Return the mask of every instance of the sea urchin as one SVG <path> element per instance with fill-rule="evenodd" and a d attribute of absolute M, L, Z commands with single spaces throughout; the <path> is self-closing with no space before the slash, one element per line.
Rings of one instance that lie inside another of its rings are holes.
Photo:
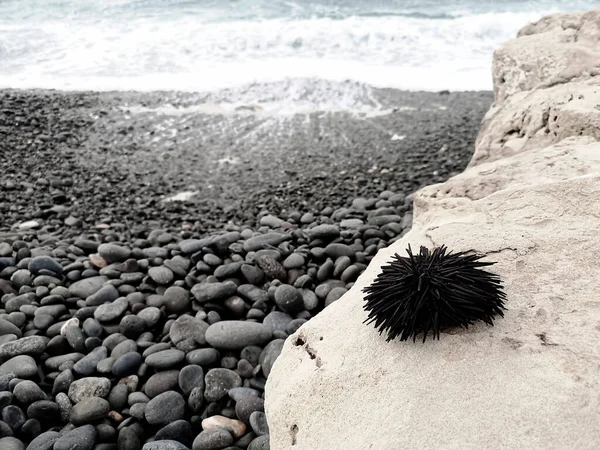
<path fill-rule="evenodd" d="M 388 265 L 383 266 L 382 271 L 371 285 L 363 289 L 366 294 L 364 309 L 369 313 L 365 323 L 374 323 L 380 334 L 387 332 L 387 342 L 399 336 L 402 342 L 412 337 L 414 343 L 418 334 L 423 333 L 423 343 L 429 332 L 433 330 L 433 338 L 439 339 L 441 330 L 458 326 L 467 328 L 479 319 L 492 326 L 494 315 L 503 316 L 505 295 L 499 276 L 480 269 L 495 263 L 479 261 L 485 256 L 465 252 L 451 253 L 444 245 L 431 251 L 422 245 L 419 254 L 413 255 L 410 246 L 407 247 L 408 257 L 402 257 L 396 254 Z"/>

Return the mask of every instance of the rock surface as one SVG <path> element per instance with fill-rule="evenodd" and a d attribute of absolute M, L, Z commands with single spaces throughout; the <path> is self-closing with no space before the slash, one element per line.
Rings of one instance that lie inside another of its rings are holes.
<path fill-rule="evenodd" d="M 434 449 L 569 448 L 576 438 L 578 448 L 591 450 L 600 447 L 600 375 L 597 368 L 600 363 L 600 268 L 597 263 L 600 241 L 595 237 L 600 226 L 600 145 L 597 141 L 598 120 L 591 131 L 546 137 L 531 132 L 517 151 L 491 146 L 484 153 L 475 154 L 470 169 L 442 184 L 430 186 L 415 194 L 413 229 L 390 247 L 380 250 L 350 291 L 287 339 L 267 381 L 265 403 L 272 450 L 371 448 Z M 373 327 L 364 325 L 363 288 L 372 282 L 393 253 L 404 254 L 408 243 L 413 247 L 446 245 L 454 251 L 475 250 L 489 255 L 486 259 L 498 262 L 490 269 L 502 277 L 507 295 L 505 318 L 496 320 L 494 328 L 480 323 L 467 330 L 446 330 L 439 341 L 428 340 L 425 344 L 393 341 L 387 344 Z M 495 69 L 507 72 L 502 87 L 496 75 L 496 105 L 505 117 L 520 120 L 524 107 L 545 109 L 535 99 L 546 98 L 556 103 L 556 89 L 571 90 L 574 96 L 594 92 L 593 67 L 600 67 L 598 20 L 599 10 L 584 14 L 551 16 L 521 30 L 520 37 L 496 53 Z M 566 128 L 588 127 L 597 111 L 567 115 Z M 483 124 L 479 146 L 495 132 L 488 122 Z M 550 116 L 551 127 L 562 128 L 564 116 Z"/>

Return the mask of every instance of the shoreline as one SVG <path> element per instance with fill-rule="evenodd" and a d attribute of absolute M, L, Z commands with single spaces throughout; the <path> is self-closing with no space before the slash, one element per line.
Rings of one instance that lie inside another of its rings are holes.
<path fill-rule="evenodd" d="M 58 226 L 69 217 L 79 224 L 67 227 L 71 233 L 87 231 L 100 222 L 130 222 L 154 221 L 162 227 L 181 229 L 181 222 L 191 222 L 193 231 L 201 233 L 218 229 L 228 221 L 252 224 L 257 213 L 264 209 L 276 214 L 293 210 L 317 212 L 326 207 L 348 206 L 353 197 L 376 195 L 385 190 L 411 192 L 424 185 L 442 181 L 464 169 L 470 158 L 480 121 L 492 101 L 492 92 L 440 93 L 400 91 L 388 89 L 369 92 L 377 106 L 394 112 L 369 117 L 340 111 L 261 116 L 250 111 L 225 115 L 193 111 L 198 105 L 221 100 L 206 94 L 117 92 L 109 93 L 0 89 L 0 143 L 7 174 L 0 190 L 0 213 L 5 217 L 0 230 L 7 231 L 17 223 L 29 220 L 50 218 Z M 196 196 L 182 202 L 165 202 L 161 200 L 184 192 L 199 192 Z M 158 108 L 166 104 L 191 108 L 189 112 L 170 114 Z M 67 178 L 67 184 L 53 187 L 53 179 Z M 143 107 L 152 112 L 130 113 L 134 107 Z M 16 212 L 13 204 L 16 196 L 21 200 Z"/>

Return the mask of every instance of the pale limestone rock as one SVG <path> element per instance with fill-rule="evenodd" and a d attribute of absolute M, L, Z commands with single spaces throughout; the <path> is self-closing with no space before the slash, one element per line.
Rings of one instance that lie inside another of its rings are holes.
<path fill-rule="evenodd" d="M 485 162 L 493 161 L 535 148 L 547 146 L 571 136 L 590 136 L 600 141 L 600 76 L 588 81 L 562 84 L 549 88 L 517 93 L 502 103 L 493 105 L 484 118 L 481 130 L 476 142 L 476 149 L 469 166 L 473 166 Z"/>
<path fill-rule="evenodd" d="M 586 13 L 569 15 L 562 14 L 546 17 L 537 23 L 526 26 L 519 34 L 519 38 L 508 42 L 495 52 L 493 67 L 494 90 L 496 102 L 500 104 L 513 94 L 538 88 L 545 88 L 575 80 L 583 80 L 600 75 L 600 8 Z"/>
<path fill-rule="evenodd" d="M 219 415 L 215 415 L 207 418 L 202 421 L 202 429 L 204 430 L 216 428 L 224 429 L 228 431 L 237 439 L 241 438 L 246 432 L 247 426 L 241 421 L 233 419 L 223 416 Z"/>
<path fill-rule="evenodd" d="M 480 199 L 502 189 L 523 187 L 539 184 L 559 181 L 600 171 L 600 142 L 590 137 L 570 137 L 550 147 L 538 148 L 503 159 L 480 164 L 452 178 L 445 183 L 432 185 L 423 188 L 415 198 L 414 202 L 415 224 L 419 223 L 420 213 L 434 207 L 451 208 L 457 205 Z"/>
<path fill-rule="evenodd" d="M 597 262 L 600 251 L 600 173 L 560 181 L 501 190 L 482 198 L 459 204 L 451 209 L 434 207 L 420 213 L 418 226 L 392 246 L 379 252 L 352 290 L 298 330 L 287 342 L 268 379 L 265 406 L 271 432 L 271 450 L 357 449 L 516 449 L 542 448 L 548 450 L 571 448 L 590 450 L 600 448 L 600 344 L 600 266 Z M 386 343 L 371 326 L 364 325 L 363 296 L 360 290 L 371 282 L 394 252 L 403 253 L 408 243 L 414 248 L 444 244 L 456 251 L 476 249 L 498 262 L 493 268 L 505 281 L 508 298 L 505 319 L 498 319 L 494 328 L 481 323 L 470 329 L 442 334 L 440 341 Z"/>

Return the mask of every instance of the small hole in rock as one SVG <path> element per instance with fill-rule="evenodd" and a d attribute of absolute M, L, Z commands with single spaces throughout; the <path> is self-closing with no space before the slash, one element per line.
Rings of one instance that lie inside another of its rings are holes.
<path fill-rule="evenodd" d="M 298 346 L 302 346 L 306 343 L 305 342 L 302 337 L 298 337 L 293 341 L 293 345 Z"/>

